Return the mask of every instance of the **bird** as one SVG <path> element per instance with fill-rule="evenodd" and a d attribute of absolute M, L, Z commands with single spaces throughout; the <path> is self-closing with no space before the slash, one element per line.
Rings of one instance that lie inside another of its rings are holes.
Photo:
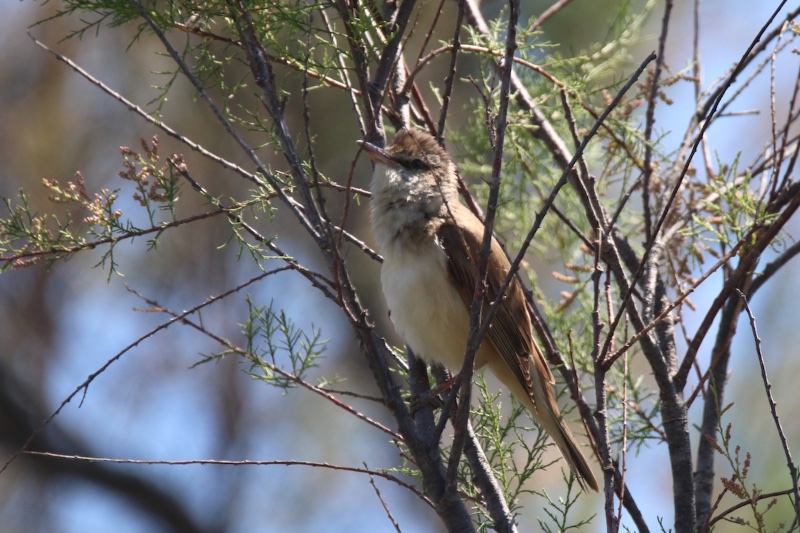
<path fill-rule="evenodd" d="M 433 136 L 421 130 L 406 127 L 398 130 L 392 142 L 384 149 L 366 141 L 357 142 L 374 163 L 371 185 L 370 221 L 383 261 L 381 268 L 381 286 L 394 327 L 413 352 L 429 363 L 439 363 L 457 373 L 463 366 L 470 321 L 470 307 L 474 298 L 484 229 L 484 223 L 460 202 L 455 164 Z M 550 436 L 583 487 L 598 491 L 598 484 L 588 463 L 560 412 L 553 389 L 554 377 L 532 333 L 532 325 L 522 286 L 515 276 L 506 290 L 486 335 L 476 353 L 474 369 L 487 367 L 527 409 Z M 493 236 L 489 256 L 484 311 L 495 298 L 511 267 L 497 239 Z"/>

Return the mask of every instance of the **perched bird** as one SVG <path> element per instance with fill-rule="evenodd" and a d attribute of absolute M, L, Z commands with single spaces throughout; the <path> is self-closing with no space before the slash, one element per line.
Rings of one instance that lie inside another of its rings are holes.
<path fill-rule="evenodd" d="M 364 141 L 358 142 L 375 163 L 371 187 L 372 196 L 370 210 L 372 227 L 384 259 L 381 272 L 382 287 L 395 328 L 415 353 L 427 361 L 439 363 L 457 372 L 463 366 L 470 319 L 469 314 L 478 275 L 479 256 L 485 225 L 458 199 L 456 169 L 449 156 L 431 135 L 414 129 L 401 129 L 386 150 Z M 540 349 L 532 336 L 531 321 L 521 285 L 515 278 L 508 288 L 475 358 L 475 370 L 486 365 L 528 410 L 554 440 L 569 465 L 583 485 L 598 491 L 597 481 L 560 413 L 553 391 L 554 378 Z M 487 304 L 494 300 L 510 268 L 510 263 L 494 237 L 488 262 L 488 285 L 484 300 Z"/>

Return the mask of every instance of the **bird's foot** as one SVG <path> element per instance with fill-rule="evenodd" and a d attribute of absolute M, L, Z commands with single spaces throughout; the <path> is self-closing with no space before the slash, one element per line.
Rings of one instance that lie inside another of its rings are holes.
<path fill-rule="evenodd" d="M 414 415 L 420 409 L 429 405 L 435 409 L 441 408 L 444 404 L 441 395 L 452 387 L 456 382 L 458 376 L 454 376 L 441 383 L 432 389 L 424 392 L 410 399 L 410 406 L 411 414 Z"/>

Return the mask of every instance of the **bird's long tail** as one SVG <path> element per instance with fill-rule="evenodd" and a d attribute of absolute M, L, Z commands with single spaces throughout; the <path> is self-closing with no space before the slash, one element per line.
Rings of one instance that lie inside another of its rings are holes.
<path fill-rule="evenodd" d="M 599 491 L 598 483 L 586 459 L 580 449 L 573 435 L 560 414 L 550 383 L 541 383 L 538 379 L 533 380 L 534 403 L 516 377 L 502 360 L 497 364 L 488 363 L 491 370 L 529 411 L 554 441 L 572 470 L 576 475 L 584 488 L 588 487 L 595 491 Z"/>

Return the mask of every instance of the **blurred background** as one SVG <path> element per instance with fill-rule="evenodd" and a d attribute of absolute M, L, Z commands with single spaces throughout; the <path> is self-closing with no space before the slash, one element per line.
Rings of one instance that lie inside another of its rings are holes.
<path fill-rule="evenodd" d="M 386 436 L 303 389 L 284 394 L 247 376 L 247 366 L 234 357 L 193 367 L 203 356 L 221 349 L 191 328 L 172 326 L 129 350 L 61 411 L 32 444 L 32 449 L 85 456 L 161 460 L 303 460 L 370 468 L 397 467 L 397 457 Z M 0 461 L 4 463 L 76 388 L 114 356 L 169 317 L 140 311 L 148 307 L 130 288 L 179 313 L 260 273 L 251 260 L 239 261 L 228 223 L 217 217 L 165 233 L 155 251 L 147 252 L 146 238 L 120 244 L 114 249 L 121 276 L 95 266 L 104 252 L 95 249 L 48 269 L 38 266 L 0 274 Z M 367 476 L 302 466 L 125 465 L 20 456 L 0 477 L 0 531 L 5 532 L 166 532 L 389 531 L 393 529 Z M 25 31 L 63 6 L 59 3 L 3 2 L 0 12 L 0 196 L 13 199 L 23 187 L 36 211 L 52 211 L 42 179 L 70 180 L 80 170 L 90 191 L 128 187 L 117 178 L 123 164 L 119 146 L 139 148 L 140 140 L 160 136 L 162 157 L 182 152 L 192 172 L 216 197 L 243 197 L 252 184 L 197 155 L 160 132 L 37 46 Z M 102 29 L 79 40 L 61 40 L 80 24 L 64 17 L 31 28 L 29 33 L 71 59 L 133 102 L 146 108 L 165 79 L 157 73 L 172 67 L 157 43 L 147 35 L 132 44 L 133 28 Z M 318 326 L 329 344 L 315 375 L 342 378 L 343 388 L 376 395 L 367 364 L 335 307 L 299 276 L 288 271 L 247 288 L 253 301 L 264 306 L 273 300 L 300 327 Z M 800 267 L 790 263 L 753 302 L 773 384 L 791 444 L 800 442 L 800 424 L 793 415 L 798 371 Z M 742 328 L 735 339 L 729 397 L 734 402 L 735 438 L 745 450 L 760 450 L 754 468 L 765 491 L 786 488 L 785 462 L 764 398 L 750 334 Z M 726 71 L 740 56 L 778 2 L 708 0 L 701 5 L 703 76 L 706 84 Z M 318 162 L 331 176 L 346 176 L 360 135 L 344 94 L 320 90 L 311 97 Z M 163 111 L 163 121 L 210 150 L 251 168 L 186 82 L 179 78 Z M 666 450 L 653 447 L 632 458 L 630 483 L 652 528 L 657 529 L 656 515 L 671 523 L 671 490 Z M 544 26 L 547 37 L 570 51 L 604 35 L 603 13 L 613 13 L 613 1 L 576 0 Z M 730 128 L 710 131 L 711 144 L 726 161 L 738 152 L 749 162 L 769 138 L 769 115 L 730 118 Z M 439 531 L 440 525 L 433 512 L 395 484 L 375 481 L 405 531 Z M 667 146 L 676 147 L 693 111 L 691 85 L 679 84 L 666 90 L 674 104 L 661 107 L 656 126 L 665 132 Z M 237 294 L 203 310 L 202 320 L 211 330 L 242 344 L 241 325 L 248 315 L 244 294 Z M 363 299 L 392 338 L 378 284 L 378 266 L 354 249 L 347 254 Z M 278 233 L 280 246 L 306 263 L 324 268 L 310 243 L 290 219 L 262 217 L 258 223 L 265 234 Z M 691 62 L 691 3 L 677 2 L 666 61 L 675 73 Z M 655 47 L 663 9 L 659 4 L 631 61 L 637 65 Z M 739 108 L 769 109 L 769 79 L 765 74 L 742 99 Z M 352 204 L 347 229 L 371 243 L 364 205 Z M 209 210 L 204 201 L 185 187 L 179 205 L 180 217 Z M 779 90 L 791 91 L 798 66 L 789 64 L 775 72 Z M 393 428 L 386 411 L 369 401 L 353 402 L 363 412 Z M 140 217 L 130 189 L 121 190 L 119 204 L 125 216 Z M 352 185 L 368 187 L 369 166 L 360 162 Z M 551 2 L 526 2 L 526 16 L 542 12 Z M 701 311 L 713 286 L 692 298 Z M 520 523 L 534 529 L 537 520 L 533 510 Z M 502 3 L 483 2 L 486 13 L 496 13 Z M 543 292 L 556 296 L 560 289 L 555 280 Z M 542 282 L 549 280 L 550 266 L 540 264 Z M 796 219 L 791 232 L 800 234 Z"/>

